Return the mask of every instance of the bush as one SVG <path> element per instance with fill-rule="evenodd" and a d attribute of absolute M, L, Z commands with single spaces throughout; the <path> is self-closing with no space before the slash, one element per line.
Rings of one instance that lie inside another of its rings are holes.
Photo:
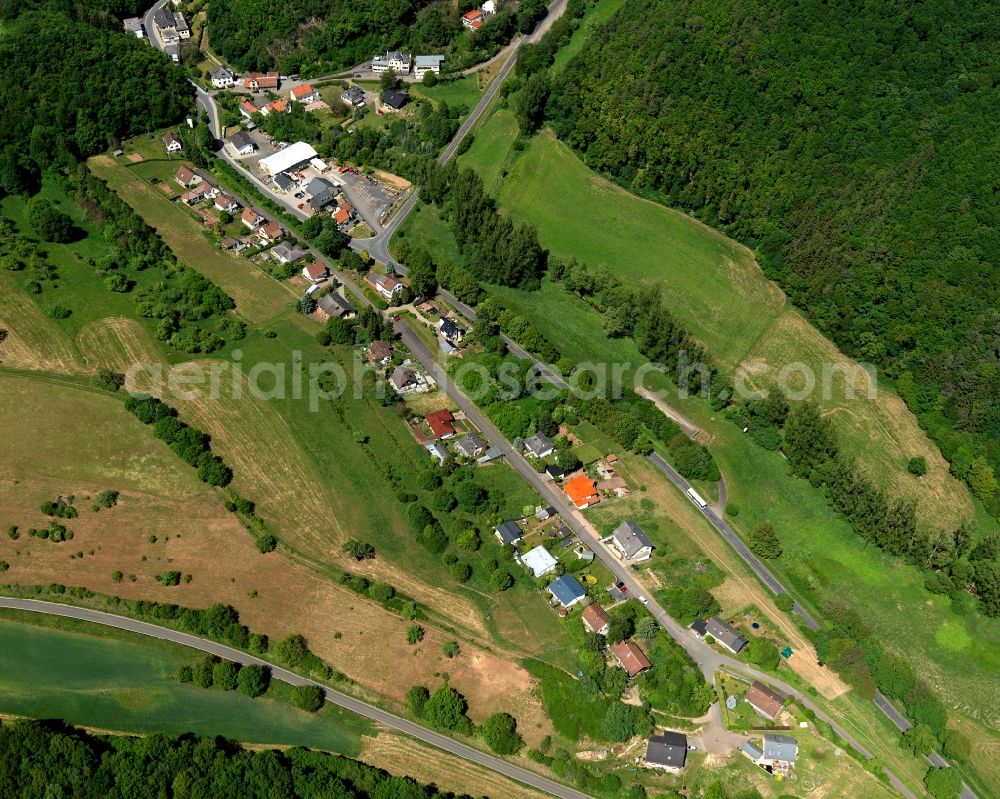
<path fill-rule="evenodd" d="M 256 545 L 259 551 L 264 554 L 272 552 L 277 548 L 278 542 L 277 537 L 272 534 L 265 534 L 256 538 Z"/>
<path fill-rule="evenodd" d="M 240 692 L 249 697 L 254 698 L 264 694 L 268 689 L 270 681 L 270 671 L 262 665 L 252 664 L 240 669 L 237 678 L 237 685 Z"/>
<path fill-rule="evenodd" d="M 306 657 L 310 653 L 306 639 L 301 634 L 291 634 L 282 639 L 275 645 L 274 654 L 279 663 L 293 669 L 300 665 Z"/>
<path fill-rule="evenodd" d="M 232 661 L 222 660 L 214 665 L 213 670 L 213 681 L 214 685 L 226 691 L 232 690 L 236 689 L 238 682 L 238 675 L 241 669 L 239 664 Z"/>
<path fill-rule="evenodd" d="M 325 701 L 325 693 L 323 689 L 316 685 L 300 685 L 294 687 L 292 691 L 292 701 L 295 706 L 309 712 L 316 712 L 322 707 Z"/>
<path fill-rule="evenodd" d="M 115 571 L 112 575 L 113 582 L 118 583 L 122 583 L 124 576 L 121 571 Z"/>
<path fill-rule="evenodd" d="M 515 718 L 507 713 L 495 713 L 485 720 L 481 728 L 483 738 L 487 745 L 497 754 L 511 756 L 517 754 L 524 745 L 524 741 L 517 732 Z"/>
<path fill-rule="evenodd" d="M 452 579 L 459 583 L 465 583 L 471 578 L 472 570 L 468 564 L 460 562 L 456 562 L 450 566 L 449 571 Z"/>
<path fill-rule="evenodd" d="M 179 585 L 181 577 L 181 573 L 178 571 L 171 570 L 163 573 L 160 582 L 165 586 L 174 586 Z"/>
<path fill-rule="evenodd" d="M 750 641 L 747 647 L 747 655 L 749 660 L 753 663 L 764 669 L 771 670 L 777 668 L 779 661 L 779 653 L 777 648 L 773 643 L 766 639 L 761 637 L 753 637 Z"/>
<path fill-rule="evenodd" d="M 750 534 L 749 541 L 749 548 L 759 557 L 766 559 L 777 559 L 782 553 L 782 547 L 772 525 L 765 523 L 757 525 Z"/>
<path fill-rule="evenodd" d="M 943 754 L 947 757 L 962 763 L 968 762 L 971 752 L 971 745 L 969 739 L 957 730 L 947 729 L 942 735 Z"/>
<path fill-rule="evenodd" d="M 430 697 L 429 691 L 425 686 L 412 686 L 406 693 L 406 701 L 411 713 L 418 718 L 422 718 L 424 713 L 425 707 Z"/>
<path fill-rule="evenodd" d="M 410 645 L 414 645 L 420 642 L 425 637 L 425 631 L 423 627 L 419 625 L 411 625 L 407 631 L 407 640 Z"/>
<path fill-rule="evenodd" d="M 120 495 L 118 490 L 108 489 L 101 492 L 97 498 L 96 503 L 100 508 L 109 509 L 116 505 Z"/>
<path fill-rule="evenodd" d="M 423 717 L 434 727 L 446 730 L 464 730 L 468 728 L 470 722 L 466 716 L 467 702 L 461 694 L 449 686 L 443 685 L 429 698 L 424 706 Z"/>
<path fill-rule="evenodd" d="M 793 608 L 793 600 L 791 596 L 785 593 L 781 593 L 776 596 L 774 600 L 776 606 L 781 610 L 787 613 L 791 612 Z"/>
<path fill-rule="evenodd" d="M 442 647 L 442 654 L 449 659 L 457 656 L 460 652 L 460 647 L 457 641 L 453 640 L 443 642 Z"/>
<path fill-rule="evenodd" d="M 920 477 L 926 475 L 927 471 L 927 464 L 924 456 L 915 456 L 908 461 L 908 470 L 910 474 Z"/>

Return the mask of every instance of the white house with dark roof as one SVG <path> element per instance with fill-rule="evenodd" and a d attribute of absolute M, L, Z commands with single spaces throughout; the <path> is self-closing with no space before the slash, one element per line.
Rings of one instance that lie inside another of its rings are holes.
<path fill-rule="evenodd" d="M 719 617 L 715 616 L 708 620 L 705 625 L 706 635 L 711 635 L 715 640 L 734 654 L 738 654 L 747 644 L 749 641 L 734 628 Z"/>
<path fill-rule="evenodd" d="M 536 458 L 544 458 L 551 454 L 554 450 L 554 444 L 548 437 L 541 433 L 537 433 L 524 439 L 524 445 L 527 452 L 532 456 Z"/>
<path fill-rule="evenodd" d="M 487 442 L 478 434 L 471 433 L 463 436 L 455 441 L 453 445 L 457 454 L 465 458 L 471 459 L 476 457 L 483 453 L 487 447 Z"/>
<path fill-rule="evenodd" d="M 650 559 L 654 547 L 651 541 L 639 525 L 631 520 L 626 520 L 614 530 L 612 534 L 601 540 L 622 560 L 628 562 L 641 562 Z"/>
<path fill-rule="evenodd" d="M 412 59 L 411 55 L 397 51 L 388 51 L 384 56 L 380 55 L 374 56 L 371 63 L 371 71 L 375 74 L 381 74 L 385 72 L 392 71 L 398 75 L 407 75 L 411 71 Z"/>
<path fill-rule="evenodd" d="M 688 747 L 686 736 L 681 733 L 670 731 L 666 731 L 661 734 L 652 736 L 648 741 L 646 752 L 642 760 L 642 765 L 648 768 L 672 772 L 680 772 L 685 766 Z"/>
<path fill-rule="evenodd" d="M 514 520 L 507 520 L 494 528 L 496 536 L 502 544 L 513 545 L 522 540 L 523 536 L 523 532 Z"/>
<path fill-rule="evenodd" d="M 234 85 L 236 82 L 235 74 L 225 66 L 218 66 L 211 74 L 210 79 L 214 88 L 227 88 Z"/>
<path fill-rule="evenodd" d="M 249 155 L 257 150 L 257 146 L 253 139 L 247 132 L 241 130 L 234 133 L 230 138 L 228 143 L 232 150 L 236 155 L 243 156 Z"/>

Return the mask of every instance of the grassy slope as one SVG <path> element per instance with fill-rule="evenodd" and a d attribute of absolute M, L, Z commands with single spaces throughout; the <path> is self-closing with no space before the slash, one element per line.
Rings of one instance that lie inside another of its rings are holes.
<path fill-rule="evenodd" d="M 59 718 L 75 724 L 131 733 L 153 733 L 221 735 L 248 743 L 299 745 L 353 755 L 361 752 L 361 736 L 374 734 L 374 727 L 364 719 L 328 705 L 316 715 L 301 711 L 288 704 L 289 690 L 277 683 L 269 694 L 286 699 L 266 698 L 250 699 L 237 692 L 228 693 L 179 684 L 170 676 L 180 665 L 200 659 L 201 654 L 187 648 L 125 635 L 108 637 L 89 625 L 79 625 L 72 631 L 1 620 L 0 633 L 0 712 L 44 718 Z"/>
<path fill-rule="evenodd" d="M 565 66 L 583 47 L 587 39 L 596 26 L 606 22 L 622 4 L 624 0 L 600 0 L 587 12 L 580 26 L 573 34 L 569 42 L 558 51 L 552 69 L 555 73 L 561 71 Z"/>

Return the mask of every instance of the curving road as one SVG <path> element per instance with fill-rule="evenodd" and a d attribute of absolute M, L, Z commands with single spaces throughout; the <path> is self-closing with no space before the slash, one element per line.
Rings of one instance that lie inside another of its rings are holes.
<path fill-rule="evenodd" d="M 77 619 L 175 643 L 212 654 L 245 665 L 255 664 L 269 667 L 274 678 L 292 685 L 316 685 L 323 688 L 328 702 L 404 733 L 464 759 L 478 764 L 524 784 L 563 799 L 591 799 L 588 795 L 468 746 L 427 728 L 342 693 L 331 687 L 286 670 L 241 651 L 203 638 L 149 623 L 90 609 L 37 600 L 0 597 L 0 607 Z"/>

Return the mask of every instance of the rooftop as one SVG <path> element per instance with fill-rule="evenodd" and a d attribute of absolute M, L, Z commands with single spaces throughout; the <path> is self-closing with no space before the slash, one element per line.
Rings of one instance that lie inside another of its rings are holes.
<path fill-rule="evenodd" d="M 678 769 L 683 768 L 686 759 L 687 747 L 687 739 L 683 734 L 666 730 L 663 734 L 652 736 L 648 741 L 645 759 L 649 763 Z"/>
<path fill-rule="evenodd" d="M 526 567 L 531 570 L 534 577 L 538 578 L 548 573 L 554 569 L 558 562 L 556 558 L 552 556 L 544 546 L 540 545 L 521 556 L 521 560 Z"/>
<path fill-rule="evenodd" d="M 644 548 L 653 546 L 652 542 L 638 524 L 630 520 L 626 520 L 613 531 L 612 536 L 615 542 L 627 558 L 633 557 Z"/>
<path fill-rule="evenodd" d="M 506 520 L 499 525 L 495 529 L 504 543 L 512 544 L 519 540 L 523 537 L 523 533 L 519 526 L 513 520 Z"/>
<path fill-rule="evenodd" d="M 641 648 L 633 641 L 623 641 L 611 646 L 611 650 L 631 678 L 643 671 L 651 667 L 651 663 L 645 655 Z"/>
<path fill-rule="evenodd" d="M 551 583 L 547 588 L 553 595 L 564 607 L 568 607 L 581 600 L 586 596 L 586 591 L 574 576 L 566 574 L 560 577 Z"/>

